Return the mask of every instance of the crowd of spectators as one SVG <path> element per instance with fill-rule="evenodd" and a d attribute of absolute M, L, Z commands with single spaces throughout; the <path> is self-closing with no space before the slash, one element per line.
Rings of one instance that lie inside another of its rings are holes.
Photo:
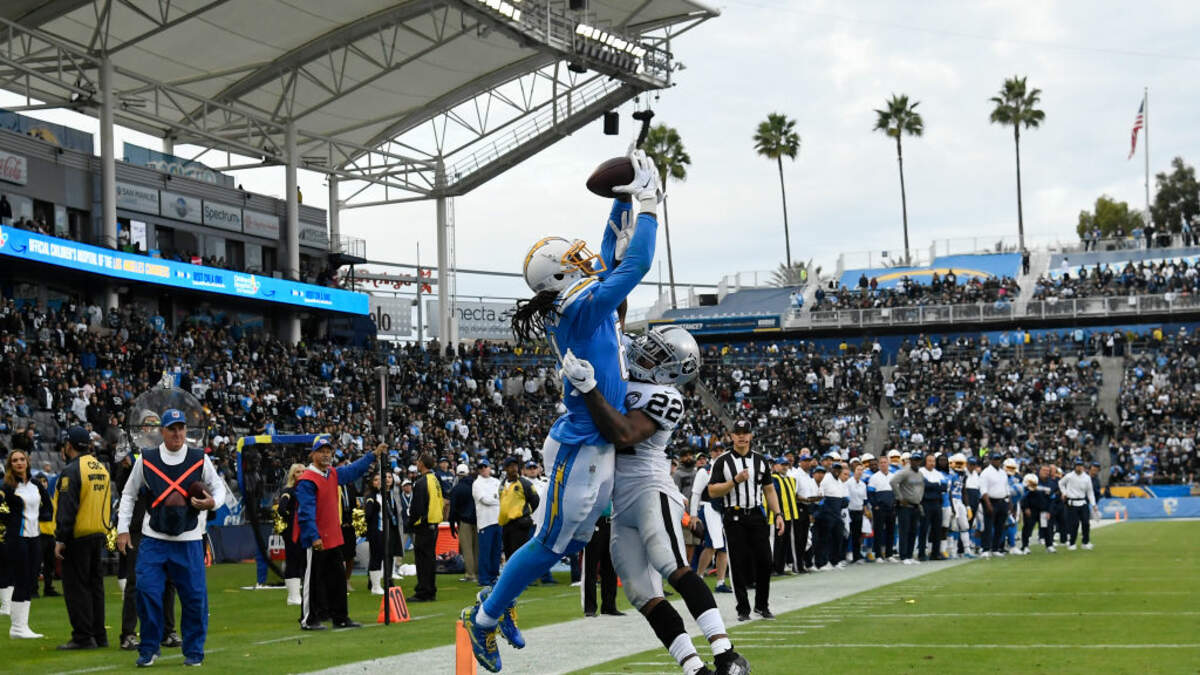
<path fill-rule="evenodd" d="M 1043 274 L 1038 280 L 1034 292 L 1034 300 L 1052 300 L 1097 297 L 1121 297 L 1137 295 L 1157 295 L 1162 294 L 1191 295 L 1200 290 L 1200 277 L 1195 260 L 1178 259 L 1155 261 L 1130 261 L 1123 263 L 1073 267 L 1066 258 L 1061 267 L 1054 273 Z"/>
<path fill-rule="evenodd" d="M 1010 456 L 1038 462 L 1068 462 L 1077 456 L 1091 462 L 1098 446 L 1112 435 L 1112 423 L 1097 406 L 1103 378 L 1098 362 L 1091 358 L 1065 358 L 1056 346 L 1045 349 L 1037 359 L 1012 349 L 1006 360 L 985 341 L 964 338 L 943 344 L 930 338 L 902 344 L 894 371 L 885 386 L 885 395 L 894 416 L 889 425 L 889 449 L 969 453 L 996 449 Z"/>
<path fill-rule="evenodd" d="M 766 452 L 781 453 L 784 449 L 805 446 L 822 451 L 835 450 L 860 454 L 865 446 L 871 414 L 879 415 L 882 382 L 878 344 L 866 343 L 862 347 L 840 349 L 832 353 L 822 353 L 811 342 L 753 343 L 705 347 L 700 380 L 709 387 L 729 416 L 749 418 L 756 427 L 756 438 Z M 689 409 L 703 414 L 694 404 Z"/>
<path fill-rule="evenodd" d="M 1200 351 L 1200 340 L 1195 333 L 1182 332 L 1172 335 L 1156 335 L 1146 349 L 1127 357 L 1118 405 L 1119 421 L 1117 438 L 1110 444 L 1112 481 L 1131 484 L 1173 483 L 1192 482 L 1200 471 L 1200 458 L 1196 450 L 1197 425 L 1200 418 L 1200 372 L 1197 368 L 1197 355 Z"/>
<path fill-rule="evenodd" d="M 952 269 L 943 276 L 934 272 L 927 284 L 919 283 L 910 276 L 903 276 L 895 287 L 880 287 L 878 278 L 869 278 L 863 273 L 855 288 L 835 287 L 830 289 L 818 288 L 810 311 L 824 311 L 858 309 L 874 309 L 904 307 L 985 303 L 990 304 L 1015 302 L 1021 290 L 1015 279 L 1008 277 L 992 277 L 984 279 L 973 277 L 961 282 Z"/>

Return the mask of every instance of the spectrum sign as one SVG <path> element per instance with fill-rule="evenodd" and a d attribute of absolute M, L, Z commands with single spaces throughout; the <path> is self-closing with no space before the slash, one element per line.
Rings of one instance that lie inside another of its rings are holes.
<path fill-rule="evenodd" d="M 368 314 L 368 298 L 366 294 L 266 277 L 124 253 L 8 227 L 0 227 L 0 255 L 23 259 L 116 278 L 265 301 L 363 315 Z"/>

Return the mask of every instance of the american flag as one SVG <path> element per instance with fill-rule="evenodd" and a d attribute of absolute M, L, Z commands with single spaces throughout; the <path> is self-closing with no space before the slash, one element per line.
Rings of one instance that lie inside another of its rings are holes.
<path fill-rule="evenodd" d="M 1128 159 L 1131 159 L 1135 153 L 1137 141 L 1138 131 L 1144 127 L 1144 108 L 1145 100 L 1144 98 L 1139 107 L 1131 133 L 1131 149 Z"/>

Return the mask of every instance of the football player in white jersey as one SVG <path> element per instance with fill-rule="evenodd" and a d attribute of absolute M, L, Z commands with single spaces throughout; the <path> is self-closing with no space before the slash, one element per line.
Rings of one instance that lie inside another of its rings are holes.
<path fill-rule="evenodd" d="M 625 401 L 628 413 L 623 415 L 594 390 L 592 364 L 569 353 L 562 361 L 564 374 L 583 395 L 590 414 L 598 429 L 617 449 L 614 487 L 611 549 L 613 561 L 628 599 L 645 617 L 660 640 L 687 675 L 712 673 L 699 657 L 678 613 L 663 597 L 662 578 L 666 578 L 684 600 L 695 621 L 711 644 L 717 674 L 737 675 L 750 672 L 748 662 L 734 650 L 711 590 L 687 564 L 682 536 L 683 497 L 670 477 L 669 440 L 684 413 L 683 395 L 675 388 L 695 378 L 700 368 L 699 349 L 693 337 L 683 328 L 669 326 L 654 329 L 632 341 L 627 349 L 630 380 Z"/>

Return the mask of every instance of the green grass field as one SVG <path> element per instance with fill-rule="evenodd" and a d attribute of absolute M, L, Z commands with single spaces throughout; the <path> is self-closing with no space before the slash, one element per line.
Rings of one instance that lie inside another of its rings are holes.
<path fill-rule="evenodd" d="M 754 674 L 939 672 L 954 673 L 1200 673 L 1200 522 L 1150 522 L 1118 525 L 1094 532 L 1095 550 L 1046 554 L 1038 548 L 1031 556 L 977 561 L 831 602 L 780 615 L 774 622 L 756 622 L 730 630 L 736 647 L 750 660 Z M 663 649 L 639 654 L 577 673 L 679 673 Z M 814 583 L 837 583 L 837 572 L 817 575 Z M 705 658 L 710 654 L 701 638 L 696 647 Z"/>
<path fill-rule="evenodd" d="M 750 658 L 755 674 L 817 672 L 958 672 L 1200 673 L 1200 522 L 1127 523 L 1095 532 L 1096 550 L 974 562 L 780 616 L 778 620 L 731 627 L 736 646 Z M 205 668 L 255 673 L 300 672 L 453 643 L 453 618 L 471 601 L 476 588 L 447 575 L 439 576 L 439 601 L 410 606 L 414 621 L 385 628 L 374 624 L 380 598 L 364 593 L 365 578 L 357 575 L 350 599 L 351 615 L 371 628 L 303 634 L 296 627 L 297 608 L 284 606 L 284 591 L 243 591 L 238 588 L 253 581 L 253 565 L 219 565 L 209 570 L 210 622 Z M 136 654 L 115 649 L 65 653 L 53 649 L 70 635 L 62 598 L 35 599 L 30 624 L 48 637 L 35 641 L 8 641 L 0 632 L 0 672 L 131 672 Z M 579 618 L 578 589 L 561 584 L 529 589 L 521 605 L 521 624 L 527 628 Z M 578 673 L 679 673 L 660 648 Z M 109 580 L 108 611 L 111 642 L 116 643 L 120 605 L 114 579 Z M 179 650 L 166 650 L 156 669 L 180 665 Z M 838 584 L 838 572 L 811 577 L 811 583 Z M 415 580 L 402 583 L 409 592 Z"/>
<path fill-rule="evenodd" d="M 228 564 L 211 567 L 208 573 L 210 612 L 205 667 L 228 671 L 263 673 L 294 673 L 427 648 L 454 642 L 454 622 L 461 608 L 473 603 L 477 585 L 457 581 L 458 575 L 439 575 L 438 601 L 409 605 L 413 621 L 386 627 L 376 624 L 381 597 L 366 594 L 366 576 L 354 577 L 355 592 L 349 595 L 350 616 L 365 625 L 358 629 L 304 633 L 297 628 L 298 608 L 286 606 L 284 590 L 241 591 L 240 587 L 254 582 L 254 564 Z M 58 652 L 55 647 L 69 639 L 70 630 L 62 598 L 34 599 L 30 622 L 33 629 L 47 636 L 41 640 L 8 640 L 6 618 L 0 616 L 0 673 L 101 672 L 135 671 L 136 653 L 115 649 L 120 625 L 120 597 L 115 578 L 107 579 L 106 612 L 111 648 L 85 652 Z M 565 574 L 558 575 L 559 585 L 530 587 L 522 604 L 521 625 L 532 627 L 580 617 L 578 589 L 570 587 Z M 177 666 L 183 662 L 179 649 L 164 649 L 157 668 Z M 410 595 L 415 577 L 400 583 Z M 622 596 L 621 606 L 627 608 Z"/>

